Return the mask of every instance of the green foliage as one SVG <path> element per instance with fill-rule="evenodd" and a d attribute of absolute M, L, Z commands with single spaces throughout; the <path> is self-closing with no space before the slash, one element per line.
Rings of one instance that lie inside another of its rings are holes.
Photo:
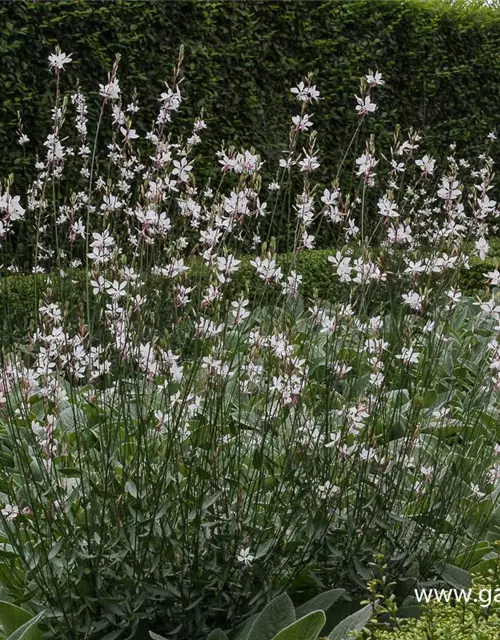
<path fill-rule="evenodd" d="M 424 610 L 421 617 L 402 622 L 399 629 L 374 631 L 368 638 L 376 640 L 500 640 L 500 617 L 497 604 L 494 608 L 481 606 L 479 602 L 461 603 L 434 603 Z"/>
<path fill-rule="evenodd" d="M 125 368 L 115 373 L 117 382 L 111 393 L 100 379 L 86 386 L 64 381 L 53 434 L 59 444 L 49 470 L 37 435 L 47 404 L 38 390 L 24 404 L 21 385 L 11 390 L 0 415 L 0 497 L 4 519 L 0 528 L 11 552 L 1 557 L 0 578 L 10 597 L 56 612 L 47 622 L 56 638 L 65 637 L 66 630 L 76 638 L 127 628 L 129 634 L 143 624 L 169 637 L 196 638 L 219 625 L 235 625 L 258 610 L 274 595 L 289 588 L 297 592 L 296 576 L 316 576 L 315 584 L 345 584 L 354 595 L 373 575 L 368 561 L 382 544 L 401 585 L 422 575 L 436 575 L 436 563 L 446 562 L 452 544 L 462 556 L 489 523 L 492 534 L 498 522 L 495 488 L 483 477 L 492 469 L 492 449 L 498 438 L 498 405 L 481 383 L 486 374 L 495 321 L 478 313 L 469 300 L 462 300 L 452 312 L 442 312 L 434 333 L 416 333 L 417 315 L 386 316 L 380 329 L 387 389 L 369 424 L 368 438 L 377 438 L 380 458 L 394 463 L 383 470 L 385 483 L 365 483 L 360 488 L 351 481 L 379 471 L 372 460 L 349 461 L 318 437 L 304 455 L 304 427 L 323 429 L 328 414 L 330 433 L 344 433 L 348 447 L 355 442 L 343 412 L 337 410 L 345 397 L 356 403 L 367 394 L 369 354 L 355 351 L 360 328 L 353 318 L 341 321 L 342 336 L 332 343 L 307 314 L 284 308 L 280 319 L 274 309 L 253 308 L 244 332 L 282 322 L 294 333 L 294 342 L 311 364 L 311 384 L 305 392 L 313 401 L 306 426 L 294 404 L 278 419 L 267 414 L 268 388 L 253 375 L 251 392 L 244 397 L 233 379 L 219 389 L 199 364 L 204 352 L 197 354 L 178 389 L 204 401 L 192 415 L 183 414 L 185 403 L 173 404 L 164 395 L 161 387 L 138 375 L 135 384 Z M 238 637 L 242 640 L 273 640 L 299 618 L 287 595 L 271 602 Z M 419 337 L 420 364 L 410 370 L 398 361 L 402 334 L 410 330 Z M 223 338 L 231 362 L 240 362 L 253 347 L 231 327 Z M 302 618 L 337 604 L 343 590 L 334 590 L 298 608 Z M 336 639 L 366 623 L 367 607 L 346 620 L 333 632 Z M 350 375 L 335 379 L 327 363 L 346 361 L 353 363 Z M 412 445 L 415 464 L 397 460 L 400 451 Z M 432 484 L 422 485 L 423 466 L 437 470 Z M 239 519 L 227 518 L 238 506 L 241 495 L 248 496 Z M 489 492 L 476 499 L 470 486 L 474 481 Z M 440 575 L 453 579 L 464 572 L 444 567 Z M 318 622 L 314 616 L 301 623 L 314 633 Z M 19 505 L 19 515 L 9 522 L 10 510 L 2 505 Z M 451 412 L 448 419 L 439 412 L 445 402 Z M 68 628 L 60 611 L 76 623 Z M 264 435 L 255 442 L 256 430 Z"/>

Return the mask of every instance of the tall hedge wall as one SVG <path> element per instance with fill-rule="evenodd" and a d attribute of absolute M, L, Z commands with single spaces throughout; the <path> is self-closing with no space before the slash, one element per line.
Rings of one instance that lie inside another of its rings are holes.
<path fill-rule="evenodd" d="M 313 71 L 325 99 L 314 109 L 325 172 L 332 171 L 355 126 L 354 97 L 359 78 L 369 67 L 383 71 L 388 83 L 380 95 L 378 117 L 371 122 L 372 130 L 387 140 L 396 123 L 419 126 L 430 135 L 427 148 L 440 148 L 453 140 L 473 153 L 497 122 L 500 99 L 500 12 L 489 9 L 479 10 L 438 0 L 222 1 L 67 0 L 63 1 L 17 0 L 0 4 L 0 145 L 0 175 L 5 176 L 17 165 L 22 165 L 39 149 L 47 131 L 48 116 L 54 90 L 54 80 L 46 65 L 47 57 L 57 43 L 75 58 L 64 77 L 64 86 L 73 88 L 78 77 L 84 90 L 91 91 L 104 81 L 116 53 L 122 54 L 120 82 L 127 93 L 136 87 L 145 108 L 137 116 L 144 129 L 151 122 L 163 81 L 169 77 L 180 43 L 185 44 L 185 103 L 181 120 L 188 123 L 203 107 L 210 127 L 205 137 L 213 151 L 224 140 L 254 146 L 271 158 L 286 140 L 289 119 L 294 107 L 289 89 L 305 72 Z M 15 144 L 16 111 L 21 110 L 30 142 L 24 152 Z"/>

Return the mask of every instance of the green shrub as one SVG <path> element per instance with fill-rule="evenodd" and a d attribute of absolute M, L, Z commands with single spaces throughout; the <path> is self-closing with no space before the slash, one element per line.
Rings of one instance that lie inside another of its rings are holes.
<path fill-rule="evenodd" d="M 382 630 L 374 632 L 373 640 L 500 640 L 500 616 L 498 610 L 493 611 L 482 607 L 477 603 L 466 604 L 432 603 L 424 612 L 420 618 L 413 618 L 403 623 L 400 629 L 392 631 Z"/>
<path fill-rule="evenodd" d="M 0 344 L 8 344 L 13 341 L 22 341 L 29 328 L 33 324 L 35 307 L 32 301 L 43 299 L 43 295 L 48 292 L 52 300 L 62 304 L 67 316 L 74 318 L 73 328 L 77 327 L 78 311 L 85 296 L 86 283 L 83 270 L 68 270 L 63 278 L 55 272 L 49 275 L 43 274 L 13 275 L 0 279 L 0 309 L 3 321 L 0 325 Z M 303 276 L 302 293 L 305 300 L 318 298 L 332 302 L 349 300 L 349 288 L 333 277 L 328 257 L 336 252 L 332 249 L 306 251 L 299 253 L 294 264 L 292 254 L 279 255 L 276 262 L 286 273 L 293 269 Z M 251 256 L 242 256 L 240 267 L 228 288 L 227 296 L 234 298 L 243 293 L 255 304 L 270 302 L 274 297 L 268 286 L 258 277 L 250 263 Z M 500 258 L 493 256 L 485 260 L 471 259 L 469 270 L 461 269 L 458 285 L 465 295 L 476 296 L 486 293 L 489 288 L 484 275 L 499 266 Z M 154 309 L 154 322 L 160 327 L 168 326 L 172 319 L 172 312 L 169 293 L 171 285 L 165 278 L 149 275 L 148 280 L 148 292 L 150 308 Z M 201 261 L 193 260 L 188 277 L 188 285 L 201 287 L 208 274 Z M 374 287 L 374 301 L 379 302 L 383 299 L 383 288 L 378 292 Z M 492 253 L 496 253 L 496 246 L 493 242 Z M 274 293 L 281 291 L 277 286 Z"/>

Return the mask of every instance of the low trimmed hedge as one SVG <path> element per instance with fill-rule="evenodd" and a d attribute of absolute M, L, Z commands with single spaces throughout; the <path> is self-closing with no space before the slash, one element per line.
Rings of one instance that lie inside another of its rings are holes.
<path fill-rule="evenodd" d="M 64 277 L 57 273 L 41 274 L 12 275 L 0 278 L 0 311 L 2 318 L 0 325 L 0 344 L 22 341 L 35 323 L 35 300 L 42 301 L 47 292 L 51 300 L 60 304 L 71 327 L 77 330 L 79 318 L 84 317 L 87 285 L 84 270 L 68 270 Z M 337 251 L 331 249 L 300 252 L 294 264 L 291 253 L 278 256 L 277 261 L 286 275 L 293 267 L 303 278 L 301 287 L 302 297 L 307 300 L 317 298 L 334 302 L 348 300 L 349 287 L 339 282 L 327 258 Z M 266 285 L 256 274 L 250 262 L 251 256 L 242 256 L 239 270 L 226 290 L 225 297 L 232 299 L 243 293 L 254 304 L 268 304 L 281 291 L 280 287 Z M 146 289 L 153 321 L 160 327 L 166 327 L 172 319 L 172 306 L 170 302 L 171 282 L 164 277 L 148 275 Z M 500 257 L 493 256 L 483 261 L 472 259 L 470 270 L 461 269 L 459 276 L 459 286 L 464 294 L 475 296 L 487 293 L 488 286 L 485 274 L 500 264 Z M 199 260 L 193 260 L 186 276 L 187 284 L 202 290 L 209 284 L 207 268 Z M 373 284 L 372 296 L 375 303 L 382 301 L 387 292 L 386 287 Z"/>

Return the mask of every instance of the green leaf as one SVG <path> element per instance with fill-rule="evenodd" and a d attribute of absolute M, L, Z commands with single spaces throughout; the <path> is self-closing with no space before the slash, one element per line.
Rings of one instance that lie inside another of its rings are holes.
<path fill-rule="evenodd" d="M 18 554 L 10 544 L 2 543 L 0 543 L 0 556 L 7 557 L 16 557 Z"/>
<path fill-rule="evenodd" d="M 232 640 L 247 640 L 250 630 L 254 622 L 258 616 L 258 614 L 253 614 L 252 616 L 236 627 L 234 636 Z"/>
<path fill-rule="evenodd" d="M 128 480 L 125 484 L 125 489 L 132 497 L 137 498 L 138 494 L 136 484 L 130 480 Z"/>
<path fill-rule="evenodd" d="M 119 629 L 105 635 L 105 636 L 100 639 L 102 640 L 116 640 L 124 633 L 125 629 Z"/>
<path fill-rule="evenodd" d="M 462 568 L 449 564 L 445 564 L 440 574 L 443 580 L 455 588 L 464 589 L 470 588 L 472 583 L 470 573 Z"/>
<path fill-rule="evenodd" d="M 251 628 L 250 632 L 248 636 L 248 640 L 272 640 L 276 634 L 295 621 L 295 611 L 291 600 L 286 594 L 282 594 L 270 602 L 257 617 Z"/>
<path fill-rule="evenodd" d="M 207 640 L 228 640 L 227 636 L 221 629 L 217 629 L 213 631 L 208 635 Z"/>
<path fill-rule="evenodd" d="M 63 540 L 61 538 L 52 548 L 48 554 L 48 559 L 50 560 L 56 557 L 60 550 L 62 545 Z"/>
<path fill-rule="evenodd" d="M 328 637 L 328 640 L 346 640 L 346 639 L 351 631 L 360 631 L 367 625 L 371 618 L 373 613 L 373 609 L 370 603 L 358 611 L 341 621 L 333 630 Z"/>
<path fill-rule="evenodd" d="M 220 491 L 206 498 L 205 499 L 202 504 L 202 510 L 206 510 L 207 509 L 214 504 L 222 492 Z"/>
<path fill-rule="evenodd" d="M 470 550 L 461 554 L 455 558 L 455 562 L 457 566 L 461 566 L 463 569 L 466 566 L 472 567 L 476 565 L 488 554 L 493 551 L 494 547 L 492 547 L 488 542 L 484 541 L 478 543 Z"/>
<path fill-rule="evenodd" d="M 149 634 L 152 640 L 167 640 L 165 637 L 158 634 L 154 632 L 150 631 L 149 630 Z"/>
<path fill-rule="evenodd" d="M 42 640 L 42 635 L 40 631 L 36 626 L 40 619 L 45 615 L 45 611 L 43 611 L 33 617 L 11 634 L 6 640 Z"/>
<path fill-rule="evenodd" d="M 256 560 L 260 558 L 266 554 L 272 546 L 275 541 L 273 538 L 271 538 L 261 545 L 260 544 L 255 553 L 254 559 Z"/>
<path fill-rule="evenodd" d="M 326 621 L 326 617 L 323 611 L 314 611 L 301 618 L 278 633 L 273 640 L 316 640 L 319 634 L 323 628 Z"/>
<path fill-rule="evenodd" d="M 0 622 L 6 635 L 9 636 L 21 626 L 30 620 L 33 616 L 29 612 L 11 603 L 3 601 L 0 601 Z"/>
<path fill-rule="evenodd" d="M 63 427 L 67 430 L 71 432 L 83 427 L 87 424 L 87 420 L 86 416 L 84 412 L 80 407 L 71 406 L 62 410 L 60 414 L 60 422 Z"/>
<path fill-rule="evenodd" d="M 297 618 L 301 618 L 310 612 L 319 610 L 327 612 L 334 603 L 342 596 L 346 593 L 346 589 L 332 589 L 316 596 L 296 608 L 296 614 Z"/>

